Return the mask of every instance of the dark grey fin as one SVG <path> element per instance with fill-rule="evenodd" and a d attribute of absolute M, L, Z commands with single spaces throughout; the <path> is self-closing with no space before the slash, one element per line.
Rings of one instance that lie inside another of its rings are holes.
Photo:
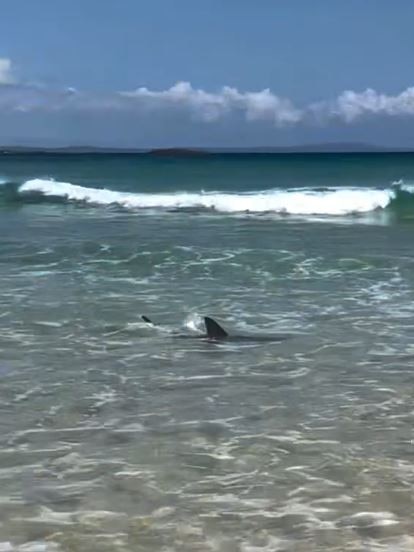
<path fill-rule="evenodd" d="M 213 339 L 223 339 L 229 336 L 228 335 L 228 334 L 216 321 L 209 317 L 204 317 L 204 321 L 208 338 Z"/>
<path fill-rule="evenodd" d="M 141 318 L 147 323 L 153 325 L 155 325 L 149 318 L 144 315 L 142 315 Z"/>

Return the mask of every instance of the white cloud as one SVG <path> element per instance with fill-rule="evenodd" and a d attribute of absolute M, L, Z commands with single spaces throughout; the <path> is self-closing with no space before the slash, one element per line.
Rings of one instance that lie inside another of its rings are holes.
<path fill-rule="evenodd" d="M 164 90 L 158 91 L 143 87 L 130 91 L 101 94 L 79 90 L 71 87 L 54 89 L 45 85 L 35 85 L 22 82 L 18 83 L 14 78 L 10 59 L 0 57 L 0 90 L 0 110 L 24 113 L 36 111 L 51 112 L 61 111 L 107 113 L 121 111 L 137 116 L 175 111 L 181 116 L 206 123 L 211 123 L 233 115 L 241 115 L 247 122 L 260 121 L 279 126 L 293 126 L 301 123 L 311 125 L 317 121 L 327 124 L 333 121 L 351 123 L 355 122 L 367 116 L 406 117 L 414 116 L 414 87 L 410 87 L 396 95 L 389 95 L 370 89 L 360 92 L 349 90 L 343 92 L 336 98 L 297 108 L 290 99 L 280 97 L 268 88 L 260 91 L 240 91 L 236 88 L 225 86 L 213 92 L 195 88 L 189 82 L 181 81 Z"/>
<path fill-rule="evenodd" d="M 280 125 L 299 122 L 303 116 L 303 112 L 296 108 L 290 100 L 278 97 L 268 89 L 257 92 L 250 92 L 240 93 L 237 89 L 224 87 L 223 92 L 231 101 L 233 106 L 245 111 L 247 120 L 253 121 L 256 120 L 266 120 L 273 121 L 275 124 Z"/>
<path fill-rule="evenodd" d="M 7 58 L 0 58 L 0 85 L 11 84 L 15 82 L 15 80 L 12 74 L 12 69 L 11 60 Z"/>
<path fill-rule="evenodd" d="M 163 91 L 152 91 L 144 87 L 139 88 L 134 91 L 128 92 L 121 92 L 120 96 L 134 100 L 137 103 L 148 109 L 156 109 L 174 107 L 189 108 L 192 114 L 204 121 L 213 121 L 218 119 L 228 110 L 225 98 L 217 94 L 208 93 L 202 90 L 192 88 L 191 84 L 187 82 L 177 82 L 173 87 Z"/>
<path fill-rule="evenodd" d="M 175 107 L 189 109 L 194 117 L 206 122 L 215 121 L 227 114 L 238 111 L 244 113 L 247 120 L 267 120 L 279 125 L 298 122 L 302 115 L 300 111 L 294 107 L 290 100 L 279 98 L 268 89 L 258 92 L 239 92 L 237 89 L 225 86 L 217 92 L 207 92 L 201 89 L 194 89 L 189 82 L 177 82 L 173 87 L 163 91 L 152 91 L 145 87 L 138 88 L 134 91 L 121 92 L 120 95 L 135 101 L 139 105 L 151 110 Z"/>
<path fill-rule="evenodd" d="M 372 89 L 367 89 L 360 93 L 349 90 L 345 91 L 341 94 L 332 102 L 324 102 L 312 107 L 314 112 L 326 118 L 339 118 L 349 123 L 368 115 L 391 116 L 410 116 L 414 115 L 414 87 L 410 87 L 397 95 L 393 96 L 379 93 Z"/>
<path fill-rule="evenodd" d="M 353 122 L 370 115 L 385 116 L 414 116 L 414 87 L 408 88 L 396 96 L 379 93 L 372 89 L 368 89 L 362 92 L 357 92 L 350 90 L 345 91 L 332 101 L 323 101 L 317 104 L 310 104 L 301 108 L 295 107 L 292 101 L 278 96 L 268 89 L 257 92 L 241 92 L 234 88 L 224 86 L 220 91 L 213 93 L 207 92 L 201 89 L 194 89 L 189 82 L 179 82 L 169 89 L 162 91 L 152 91 L 145 87 L 139 88 L 134 91 L 120 93 L 124 97 L 135 100 L 136 105 L 151 110 L 157 110 L 177 107 L 189 109 L 194 117 L 207 122 L 218 120 L 225 115 L 234 112 L 243 112 L 247 121 L 270 121 L 278 126 L 287 125 L 292 125 L 302 122 L 311 122 L 316 119 L 327 122 L 332 119 L 339 119 L 349 123 Z"/>

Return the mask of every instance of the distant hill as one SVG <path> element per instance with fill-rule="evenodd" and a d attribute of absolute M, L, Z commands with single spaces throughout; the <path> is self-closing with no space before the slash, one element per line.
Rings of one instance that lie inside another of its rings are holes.
<path fill-rule="evenodd" d="M 70 154 L 113 153 L 146 153 L 147 150 L 132 148 L 119 148 L 105 147 L 83 146 L 51 147 L 21 146 L 9 146 L 0 146 L 0 154 L 19 153 L 47 153 Z"/>
<path fill-rule="evenodd" d="M 343 143 L 329 143 L 307 144 L 291 146 L 274 147 L 270 147 L 234 148 L 218 149 L 213 151 L 229 152 L 256 153 L 360 153 L 391 152 L 407 152 L 414 151 L 414 148 L 392 147 L 383 146 L 354 142 L 345 142 Z"/>
<path fill-rule="evenodd" d="M 159 149 L 153 149 L 146 152 L 150 155 L 157 156 L 200 156 L 209 155 L 210 151 L 207 149 L 200 149 L 178 148 L 161 148 Z"/>
<path fill-rule="evenodd" d="M 362 143 L 345 142 L 343 143 L 332 143 L 306 144 L 293 146 L 275 147 L 270 146 L 243 148 L 214 148 L 210 147 L 202 148 L 188 148 L 178 147 L 146 149 L 85 146 L 49 147 L 21 146 L 0 146 L 0 155 L 15 154 L 125 154 L 139 154 L 164 157 L 177 157 L 202 156 L 210 154 L 276 154 L 299 153 L 341 153 L 414 152 L 414 148 L 400 147 L 388 147 Z"/>

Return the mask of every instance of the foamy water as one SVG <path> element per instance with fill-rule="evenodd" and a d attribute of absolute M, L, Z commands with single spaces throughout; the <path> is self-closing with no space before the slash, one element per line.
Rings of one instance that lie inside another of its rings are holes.
<path fill-rule="evenodd" d="M 158 208 L 167 209 L 203 208 L 225 213 L 249 212 L 256 213 L 269 212 L 298 215 L 342 215 L 364 213 L 385 208 L 395 195 L 392 189 L 384 190 L 363 189 L 359 188 L 339 189 L 332 188 L 324 191 L 319 191 L 312 189 L 293 189 L 288 191 L 280 189 L 269 190 L 261 192 L 241 193 L 234 193 L 230 194 L 214 192 L 204 193 L 192 193 L 186 192 L 165 194 L 161 193 L 151 194 L 129 193 L 102 189 L 88 188 L 64 182 L 58 182 L 50 180 L 34 179 L 26 182 L 19 187 L 20 194 L 37 193 L 46 196 L 99 205 L 109 205 L 113 204 L 132 209 Z"/>

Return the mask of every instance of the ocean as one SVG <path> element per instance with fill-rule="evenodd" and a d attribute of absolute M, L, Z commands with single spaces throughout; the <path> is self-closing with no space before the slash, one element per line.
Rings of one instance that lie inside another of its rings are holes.
<path fill-rule="evenodd" d="M 106 154 L 8 154 L 0 158 L 0 552 L 135 552 L 412 551 L 414 547 L 414 342 L 414 154 L 214 154 L 194 157 Z M 209 341 L 201 337 L 203 315 L 215 318 L 230 334 L 248 336 L 243 340 Z M 156 326 L 145 324 L 140 315 L 151 317 Z"/>

